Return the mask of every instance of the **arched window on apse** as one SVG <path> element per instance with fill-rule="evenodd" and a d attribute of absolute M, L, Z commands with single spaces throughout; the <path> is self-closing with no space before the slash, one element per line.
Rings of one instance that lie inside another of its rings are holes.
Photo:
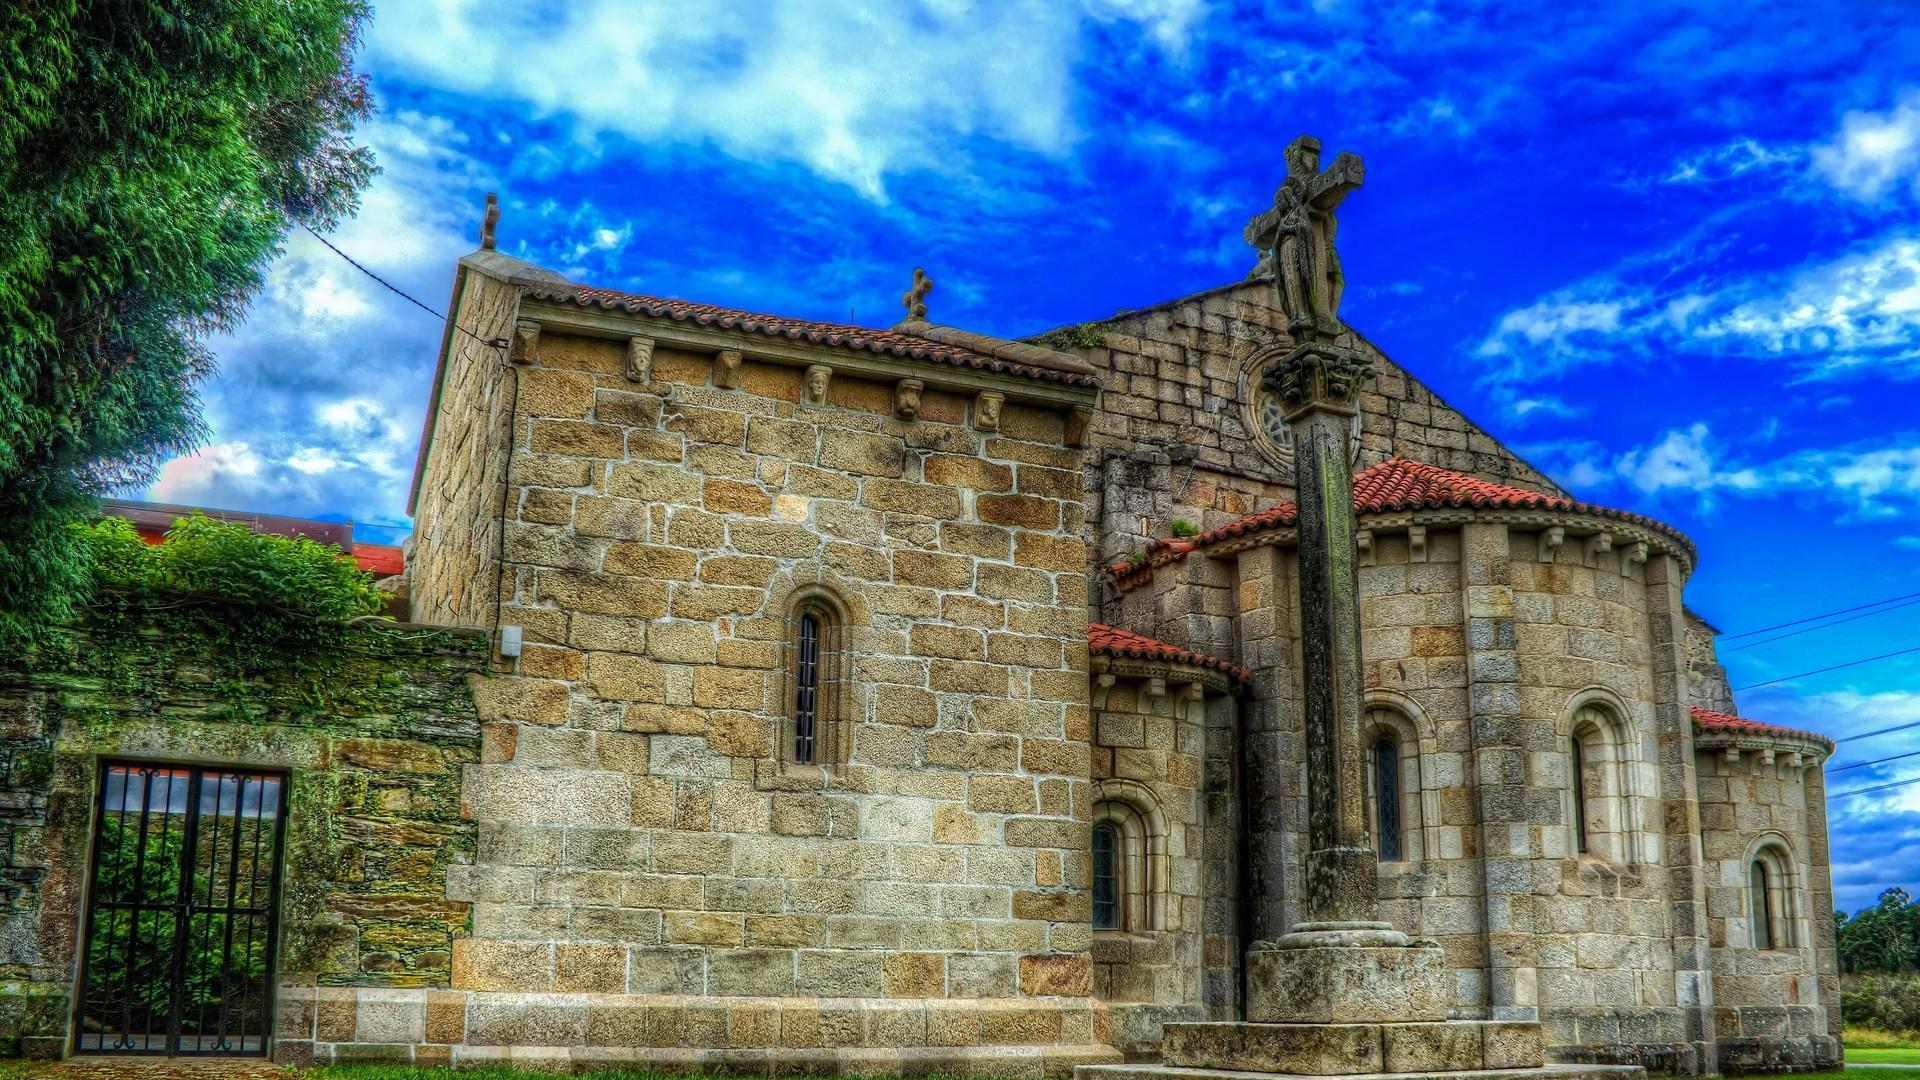
<path fill-rule="evenodd" d="M 1396 709 L 1376 705 L 1367 710 L 1368 725 L 1363 744 L 1367 749 L 1367 787 L 1369 819 L 1379 859 L 1383 863 L 1417 862 L 1423 858 L 1421 786 L 1417 731 L 1412 721 Z"/>
<path fill-rule="evenodd" d="M 1631 765 L 1626 724 L 1609 706 L 1591 702 L 1575 710 L 1568 737 L 1568 813 L 1574 849 L 1580 855 L 1621 863 L 1636 862 L 1628 771 Z"/>
<path fill-rule="evenodd" d="M 1757 950 L 1778 950 L 1796 947 L 1795 923 L 1797 912 L 1797 895 L 1794 885 L 1794 861 L 1791 854 L 1778 839 L 1764 843 L 1755 851 L 1748 865 L 1747 901 L 1750 945 Z"/>
<path fill-rule="evenodd" d="M 1108 780 L 1100 785 L 1092 811 L 1091 851 L 1093 895 L 1093 929 L 1141 933 L 1164 929 L 1170 868 L 1166 822 L 1148 788 L 1130 781 Z"/>

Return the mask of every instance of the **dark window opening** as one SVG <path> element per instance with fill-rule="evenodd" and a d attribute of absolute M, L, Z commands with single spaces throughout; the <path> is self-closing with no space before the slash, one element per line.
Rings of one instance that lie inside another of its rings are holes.
<path fill-rule="evenodd" d="M 1110 824 L 1102 824 L 1095 827 L 1092 834 L 1093 883 L 1093 926 L 1097 929 L 1115 929 L 1119 927 L 1119 887 L 1117 861 L 1118 837 L 1116 828 Z"/>
<path fill-rule="evenodd" d="M 810 612 L 800 616 L 795 677 L 796 682 L 793 760 L 800 764 L 812 764 L 815 759 L 816 741 L 815 737 L 819 698 L 820 621 L 816 615 Z"/>
<path fill-rule="evenodd" d="M 1585 854 L 1589 852 L 1587 813 L 1586 779 L 1581 741 L 1576 737 L 1571 743 L 1571 757 L 1575 826 L 1578 853 Z"/>
<path fill-rule="evenodd" d="M 1376 813 L 1376 825 L 1379 858 L 1383 861 L 1399 861 L 1404 858 L 1401 819 L 1401 772 L 1398 745 L 1392 739 L 1382 738 L 1373 747 Z"/>
<path fill-rule="evenodd" d="M 1754 948 L 1761 950 L 1772 950 L 1775 946 L 1773 931 L 1773 910 L 1770 893 L 1768 871 L 1763 863 L 1757 860 L 1750 867 L 1751 916 Z"/>

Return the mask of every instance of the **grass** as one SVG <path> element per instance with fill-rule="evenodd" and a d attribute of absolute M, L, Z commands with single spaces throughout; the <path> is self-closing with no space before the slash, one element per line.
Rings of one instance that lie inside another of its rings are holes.
<path fill-rule="evenodd" d="M 1885 1048 L 1871 1047 L 1855 1048 L 1849 1045 L 1845 1051 L 1845 1058 L 1849 1064 L 1891 1064 L 1920 1066 L 1920 1047 Z"/>
<path fill-rule="evenodd" d="M 301 1080 L 431 1080 L 535 1080 L 540 1074 L 495 1067 L 451 1069 L 402 1065 L 359 1064 L 316 1067 L 299 1073 Z M 702 1075 L 652 1073 L 643 1071 L 594 1071 L 563 1074 L 571 1080 L 740 1080 L 736 1077 L 726 1078 Z M 966 1077 L 930 1077 L 926 1080 L 980 1080 Z M 1905 1072 L 1876 1070 L 1876 1074 L 1886 1072 L 1889 1077 L 1905 1078 Z"/>
<path fill-rule="evenodd" d="M 1920 1049 L 1920 1032 L 1892 1032 L 1860 1027 L 1846 1027 L 1842 1041 L 1848 1049 Z"/>

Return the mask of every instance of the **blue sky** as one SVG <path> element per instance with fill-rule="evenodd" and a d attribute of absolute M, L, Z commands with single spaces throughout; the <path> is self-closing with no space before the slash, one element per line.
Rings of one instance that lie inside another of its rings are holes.
<path fill-rule="evenodd" d="M 1271 199 L 1285 143 L 1304 130 L 1366 157 L 1369 180 L 1342 213 L 1348 320 L 1424 381 L 1585 498 L 1652 513 L 1687 530 L 1703 551 L 1689 603 L 1729 633 L 1920 590 L 1920 24 L 1902 2 L 1645 6 L 1326 1 L 1294 6 L 1185 0 L 760 4 L 715 0 L 693 21 L 679 4 L 492 5 L 460 0 L 396 0 L 376 11 L 362 56 L 381 110 L 362 130 L 385 170 L 334 241 L 431 306 L 445 304 L 455 258 L 474 247 L 482 193 L 502 193 L 501 248 L 595 284 L 803 316 L 888 325 L 915 264 L 936 277 L 935 319 L 1011 336 L 1090 319 L 1240 278 L 1252 263 L 1239 229 Z M 215 344 L 222 372 L 205 390 L 212 443 L 164 471 L 152 497 L 406 527 L 403 504 L 440 327 L 306 238 L 294 237 L 245 328 Z M 1920 654 L 1741 693 L 1743 714 L 1844 736 L 1920 718 Z M 1920 893 L 1920 784 L 1832 803 L 1839 904 L 1853 910 L 1893 883 Z M 1725 654 L 1736 687 L 1920 644 L 1919 606 Z M 1920 749 L 1919 729 L 1842 745 L 1836 765 Z M 1919 758 L 1834 775 L 1839 791 L 1920 775 Z"/>

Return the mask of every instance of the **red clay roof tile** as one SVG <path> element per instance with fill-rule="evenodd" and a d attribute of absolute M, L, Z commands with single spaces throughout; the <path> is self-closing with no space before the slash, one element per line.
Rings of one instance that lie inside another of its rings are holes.
<path fill-rule="evenodd" d="M 1356 512 L 1364 514 L 1458 507 L 1559 510 L 1613 518 L 1655 529 L 1684 541 L 1684 537 L 1670 526 L 1645 516 L 1491 482 L 1429 464 L 1395 457 L 1355 474 L 1353 482 Z M 1158 563 L 1154 557 L 1163 553 L 1181 554 L 1237 537 L 1272 529 L 1292 527 L 1297 520 L 1297 506 L 1288 501 L 1183 540 L 1157 540 L 1148 548 L 1148 558 L 1138 563 L 1116 563 L 1108 569 L 1122 579 Z"/>
<path fill-rule="evenodd" d="M 1224 660 L 1192 651 L 1157 639 L 1105 624 L 1088 623 L 1088 642 L 1092 653 L 1121 657 L 1161 660 L 1220 671 L 1239 681 L 1250 680 L 1251 672 Z"/>
<path fill-rule="evenodd" d="M 1689 711 L 1694 722 L 1701 731 L 1737 734 L 1769 735 L 1811 740 L 1825 744 L 1831 750 L 1834 745 L 1832 740 L 1819 733 L 1784 727 L 1698 707 L 1691 707 Z"/>
<path fill-rule="evenodd" d="M 672 320 L 787 339 L 941 363 L 1074 386 L 1098 387 L 1098 376 L 1023 363 L 897 331 L 811 321 L 593 287 L 539 283 L 528 287 L 528 297 Z"/>

